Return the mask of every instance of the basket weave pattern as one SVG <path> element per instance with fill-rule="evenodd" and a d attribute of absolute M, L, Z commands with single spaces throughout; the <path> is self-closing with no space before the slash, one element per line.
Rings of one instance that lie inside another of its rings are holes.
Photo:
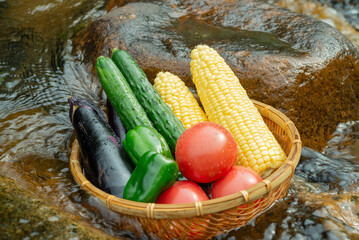
<path fill-rule="evenodd" d="M 231 195 L 216 199 L 188 204 L 165 204 L 143 203 L 135 202 L 115 197 L 106 193 L 92 185 L 82 173 L 82 171 L 79 160 L 80 156 L 80 150 L 77 140 L 74 141 L 70 159 L 70 165 L 73 176 L 75 180 L 83 190 L 87 191 L 91 195 L 97 198 L 110 209 L 127 217 L 119 219 L 119 228 L 137 232 L 135 223 L 140 224 L 144 232 L 161 239 L 204 239 L 212 237 L 229 230 L 243 226 L 270 207 L 275 201 L 285 196 L 296 167 L 300 158 L 301 142 L 299 134 L 293 123 L 282 113 L 268 105 L 252 100 L 262 116 L 267 125 L 274 135 L 287 155 L 287 159 L 282 166 L 267 177 L 263 181 L 248 189 Z"/>

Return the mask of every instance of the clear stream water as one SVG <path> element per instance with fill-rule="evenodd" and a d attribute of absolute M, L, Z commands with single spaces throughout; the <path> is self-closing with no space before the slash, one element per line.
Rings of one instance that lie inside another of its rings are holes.
<path fill-rule="evenodd" d="M 69 157 L 71 142 L 73 138 L 73 130 L 68 118 L 68 110 L 67 97 L 76 96 L 89 98 L 100 104 L 103 100 L 95 94 L 98 85 L 90 81 L 84 66 L 74 60 L 76 56 L 71 55 L 73 36 L 91 21 L 106 13 L 103 0 L 57 0 L 53 1 L 37 0 L 0 0 L 0 169 L 0 175 L 11 178 L 17 181 L 25 180 L 39 192 L 46 194 L 53 205 L 82 219 L 94 227 L 113 236 L 132 236 L 125 231 L 118 230 L 115 224 L 104 217 L 97 208 L 95 201 L 81 190 L 73 180 L 69 168 Z M 302 160 L 298 167 L 287 196 L 278 202 L 269 210 L 245 226 L 214 238 L 217 239 L 359 239 L 359 121 L 340 124 L 322 154 L 304 148 Z M 359 10 L 348 1 L 346 5 L 335 5 L 342 14 L 350 20 L 356 28 L 359 23 Z M 52 236 L 51 231 L 41 236 Z M 2 222 L 1 225 L 5 226 L 11 222 Z M 330 0 L 321 2 L 333 4 Z M 13 239 L 18 239 L 15 233 Z"/>

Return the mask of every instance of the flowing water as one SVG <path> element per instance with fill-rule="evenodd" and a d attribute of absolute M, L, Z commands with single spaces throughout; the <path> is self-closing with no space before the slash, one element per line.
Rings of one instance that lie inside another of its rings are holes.
<path fill-rule="evenodd" d="M 91 21 L 106 13 L 104 0 L 56 0 L 52 1 L 38 0 L 0 0 L 0 171 L 0 176 L 12 179 L 15 183 L 44 198 L 51 205 L 102 231 L 106 236 L 135 238 L 130 232 L 118 229 L 111 217 L 111 213 L 104 211 L 93 198 L 84 193 L 73 180 L 69 168 L 69 155 L 73 132 L 68 116 L 67 97 L 74 96 L 90 98 L 97 103 L 103 103 L 103 99 L 95 94 L 99 88 L 97 83 L 91 82 L 87 72 L 81 63 L 75 61 L 76 56 L 71 55 L 73 36 Z M 322 154 L 307 148 L 303 149 L 302 158 L 292 182 L 287 197 L 279 201 L 270 209 L 245 226 L 216 237 L 218 239 L 359 239 L 359 121 L 340 124 Z M 22 228 L 31 228 L 26 236 L 15 233 L 9 239 L 54 239 L 52 230 L 40 232 L 31 229 L 35 225 L 23 216 L 20 222 Z M 335 5 L 355 28 L 359 25 L 358 8 L 347 1 L 347 5 Z M 0 229 L 6 229 L 12 225 L 12 218 L 1 217 Z M 324 2 L 333 4 L 329 0 Z"/>

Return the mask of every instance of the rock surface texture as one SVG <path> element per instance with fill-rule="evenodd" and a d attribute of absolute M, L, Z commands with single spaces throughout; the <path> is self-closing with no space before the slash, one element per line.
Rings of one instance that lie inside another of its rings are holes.
<path fill-rule="evenodd" d="M 227 1 L 221 2 L 208 0 L 194 1 L 133 2 L 114 9 L 106 15 L 94 22 L 76 35 L 74 42 L 74 51 L 94 74 L 94 63 L 99 55 L 111 56 L 112 49 L 116 47 L 127 50 L 143 69 L 151 82 L 159 71 L 169 71 L 179 76 L 190 87 L 194 88 L 190 72 L 190 51 L 196 44 L 206 44 L 217 50 L 225 59 L 232 68 L 250 97 L 270 105 L 282 111 L 295 123 L 301 135 L 304 145 L 318 150 L 323 148 L 338 123 L 359 119 L 359 68 L 358 51 L 344 36 L 328 24 L 310 17 L 273 5 L 258 1 Z"/>
<path fill-rule="evenodd" d="M 9 224 L 0 224 L 1 239 L 31 239 L 43 239 L 89 239 L 100 240 L 123 239 L 113 237 L 91 226 L 87 223 L 55 207 L 47 202 L 39 196 L 36 196 L 33 192 L 29 190 L 29 186 L 23 186 L 12 179 L 0 175 L 0 222 Z"/>
<path fill-rule="evenodd" d="M 343 1 L 335 3 L 335 1 L 331 2 L 337 8 L 335 9 L 325 4 L 320 3 L 315 1 L 305 0 L 272 0 L 278 5 L 299 13 L 309 15 L 315 18 L 323 21 L 327 23 L 335 28 L 349 39 L 356 48 L 359 48 L 359 32 L 356 30 L 359 30 L 359 14 L 355 14 L 355 8 L 359 9 L 359 2 L 355 3 L 353 1 L 350 5 L 349 1 Z M 321 0 L 325 2 L 330 2 L 329 0 Z"/>

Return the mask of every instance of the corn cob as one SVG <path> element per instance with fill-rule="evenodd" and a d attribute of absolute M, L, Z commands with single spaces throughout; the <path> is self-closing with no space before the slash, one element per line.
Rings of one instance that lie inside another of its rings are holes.
<path fill-rule="evenodd" d="M 237 143 L 239 150 L 237 164 L 249 167 L 261 175 L 279 167 L 287 157 L 272 133 L 268 128 L 257 109 L 249 98 L 244 88 L 242 87 L 234 73 L 221 56 L 213 49 L 205 45 L 198 45 L 191 53 L 191 73 L 199 96 L 209 120 L 223 126 L 232 133 Z"/>
<path fill-rule="evenodd" d="M 164 102 L 170 107 L 174 114 L 182 123 L 186 129 L 187 129 L 197 123 L 204 121 L 208 121 L 207 117 L 190 91 L 183 81 L 179 77 L 168 72 L 159 72 L 156 77 L 154 81 L 154 87 L 159 93 Z"/>

